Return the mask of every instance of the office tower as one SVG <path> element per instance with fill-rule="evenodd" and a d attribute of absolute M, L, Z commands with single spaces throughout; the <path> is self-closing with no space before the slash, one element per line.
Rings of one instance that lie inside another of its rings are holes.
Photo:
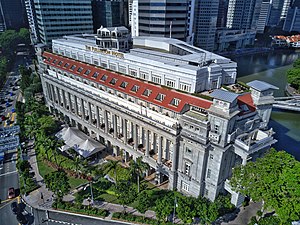
<path fill-rule="evenodd" d="M 294 0 L 291 5 L 291 6 L 288 10 L 287 14 L 283 28 L 284 31 L 292 32 L 292 31 L 296 32 L 300 32 L 300 0 Z"/>
<path fill-rule="evenodd" d="M 137 14 L 132 13 L 132 23 L 139 23 L 132 25 L 133 29 L 138 29 L 138 31 L 133 30 L 133 35 L 137 34 L 140 36 L 149 36 L 172 37 L 178 39 L 185 40 L 187 31 L 188 4 L 188 0 L 160 0 L 156 1 L 146 0 L 134 0 L 133 7 L 139 7 L 136 10 Z M 135 12 L 134 8 L 132 8 L 132 12 Z"/>
<path fill-rule="evenodd" d="M 217 24 L 217 28 L 227 27 L 226 26 L 227 16 L 228 6 L 229 0 L 220 0 L 219 3 L 218 15 Z"/>
<path fill-rule="evenodd" d="M 97 36 L 69 36 L 52 41 L 53 52 L 39 52 L 40 75 L 46 103 L 52 113 L 63 119 L 70 126 L 76 127 L 105 145 L 116 156 L 120 157 L 126 162 L 139 157 L 149 165 L 148 173 L 158 185 L 163 183 L 168 189 L 175 190 L 191 196 L 203 196 L 213 201 L 221 193 L 231 192 L 233 204 L 240 205 L 243 199 L 231 189 L 226 181 L 231 175 L 233 167 L 258 158 L 276 142 L 272 136 L 273 132 L 267 129 L 274 99 L 271 94 L 277 88 L 264 82 L 256 81 L 248 83 L 250 90 L 244 93 L 236 93 L 219 89 L 222 85 L 234 83 L 236 78 L 236 64 L 229 59 L 193 46 L 179 40 L 160 37 L 134 37 L 133 46 L 128 52 L 129 31 L 121 27 L 114 28 L 102 28 L 97 31 Z M 209 99 L 193 93 L 212 89 Z"/>
<path fill-rule="evenodd" d="M 94 29 L 94 34 L 101 26 L 108 27 L 128 26 L 128 1 L 126 0 L 92 0 L 93 23 Z"/>
<path fill-rule="evenodd" d="M 228 10 L 226 27 L 230 29 L 251 29 L 252 25 L 253 16 L 256 2 L 255 0 L 229 0 L 228 6 Z"/>
<path fill-rule="evenodd" d="M 285 20 L 287 13 L 288 9 L 290 6 L 292 2 L 292 0 L 284 0 L 283 8 L 281 14 L 280 18 L 281 20 Z"/>
<path fill-rule="evenodd" d="M 26 16 L 25 7 L 23 1 L 19 0 L 0 0 L 0 14 L 1 12 L 0 19 L 0 31 L 3 31 L 7 29 L 11 29 L 18 30 L 23 27 L 28 27 Z"/>
<path fill-rule="evenodd" d="M 194 44 L 199 47 L 209 51 L 213 51 L 214 49 L 215 36 L 216 32 L 218 15 L 219 9 L 219 0 L 197 0 L 195 6 L 195 12 L 194 27 L 195 35 Z"/>
<path fill-rule="evenodd" d="M 272 0 L 270 11 L 269 19 L 267 25 L 273 27 L 278 25 L 279 24 L 281 15 L 284 8 L 283 8 L 285 0 Z"/>
<path fill-rule="evenodd" d="M 254 27 L 256 26 L 256 29 L 257 33 L 264 33 L 265 28 L 267 24 L 269 18 L 271 7 L 271 0 L 262 0 L 264 1 L 260 2 L 260 7 L 258 7 L 256 8 L 258 13 L 255 17 L 257 21 L 253 21 Z"/>
<path fill-rule="evenodd" d="M 31 41 L 32 44 L 35 44 L 39 42 L 39 36 L 37 26 L 37 24 L 35 12 L 33 0 L 25 0 L 25 4 L 27 16 L 29 27 L 29 29 Z"/>
<path fill-rule="evenodd" d="M 63 36 L 63 35 L 83 33 L 92 33 L 93 31 L 92 11 L 91 4 L 91 0 L 34 0 L 34 6 L 37 20 L 37 24 L 40 41 L 44 44 L 50 44 L 52 40 Z"/>

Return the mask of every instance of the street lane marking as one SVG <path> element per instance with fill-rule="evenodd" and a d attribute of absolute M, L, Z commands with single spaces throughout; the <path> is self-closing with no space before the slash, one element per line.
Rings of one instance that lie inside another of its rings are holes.
<path fill-rule="evenodd" d="M 0 210 L 8 205 L 11 201 L 15 200 L 15 198 L 11 198 L 13 199 L 8 199 L 1 202 L 4 203 L 2 202 L 7 202 L 7 203 L 0 207 Z"/>
<path fill-rule="evenodd" d="M 8 172 L 0 175 L 0 177 L 8 175 L 15 173 L 17 173 L 17 170 L 9 172 Z"/>

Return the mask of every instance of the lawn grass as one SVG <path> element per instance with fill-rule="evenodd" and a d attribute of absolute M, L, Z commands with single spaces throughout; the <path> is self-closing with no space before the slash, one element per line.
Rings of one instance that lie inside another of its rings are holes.
<path fill-rule="evenodd" d="M 116 204 L 120 204 L 119 203 L 118 197 L 107 193 L 103 193 L 97 197 L 99 197 L 99 198 L 104 200 L 104 201 Z"/>
<path fill-rule="evenodd" d="M 69 176 L 69 181 L 71 188 L 72 189 L 73 189 L 78 186 L 80 185 L 88 182 L 87 180 L 78 178 L 70 177 Z"/>
<path fill-rule="evenodd" d="M 45 176 L 46 175 L 52 172 L 57 171 L 55 169 L 47 165 L 38 157 L 37 158 L 38 167 L 40 175 L 44 178 Z M 72 189 L 73 189 L 81 184 L 88 182 L 87 180 L 83 179 L 76 178 L 72 177 L 69 176 L 69 181 L 71 188 Z"/>
<path fill-rule="evenodd" d="M 45 176 L 46 175 L 52 172 L 57 171 L 55 169 L 47 165 L 38 157 L 37 158 L 37 162 L 40 175 L 44 178 Z"/>

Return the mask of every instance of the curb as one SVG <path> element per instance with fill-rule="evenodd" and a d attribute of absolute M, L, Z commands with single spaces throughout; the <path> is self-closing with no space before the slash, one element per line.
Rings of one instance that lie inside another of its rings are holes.
<path fill-rule="evenodd" d="M 87 215 L 74 213 L 70 212 L 63 211 L 59 210 L 52 209 L 47 209 L 40 207 L 35 207 L 26 202 L 24 198 L 21 195 L 21 201 L 27 205 L 28 206 L 35 209 L 45 211 L 56 213 L 60 213 L 69 215 L 76 216 L 84 217 L 97 220 L 105 221 L 115 223 L 120 223 L 128 225 L 132 225 L 136 223 L 131 223 L 117 220 L 107 219 L 94 216 Z"/>

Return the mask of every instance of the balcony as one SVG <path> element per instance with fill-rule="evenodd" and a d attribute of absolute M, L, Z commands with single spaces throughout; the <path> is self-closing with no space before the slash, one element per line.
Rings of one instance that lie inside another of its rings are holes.
<path fill-rule="evenodd" d="M 266 131 L 258 130 L 256 130 L 250 133 L 244 134 L 243 134 L 237 137 L 235 141 L 235 146 L 242 150 L 248 154 L 250 154 L 258 151 L 277 142 L 272 136 L 274 132 L 272 130 Z"/>

